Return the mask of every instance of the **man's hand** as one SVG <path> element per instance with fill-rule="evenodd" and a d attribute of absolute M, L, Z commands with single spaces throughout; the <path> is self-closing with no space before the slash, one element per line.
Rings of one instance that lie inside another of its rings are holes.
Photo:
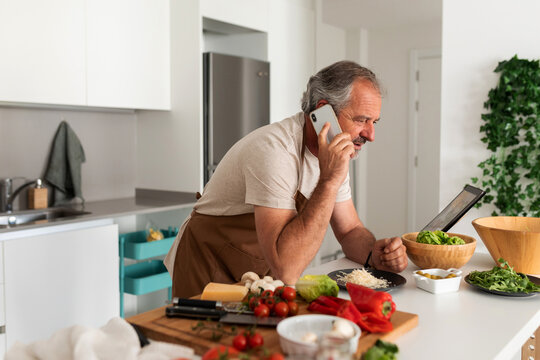
<path fill-rule="evenodd" d="M 343 182 L 348 174 L 350 161 L 355 152 L 353 143 L 350 134 L 346 133 L 341 133 L 335 136 L 333 140 L 329 143 L 327 141 L 327 134 L 331 124 L 326 122 L 318 136 L 318 156 L 320 171 L 320 175 L 319 182 L 329 182 L 334 184 L 339 187 Z"/>
<path fill-rule="evenodd" d="M 392 238 L 387 238 L 376 241 L 373 247 L 372 254 L 372 262 L 376 269 L 394 272 L 401 272 L 407 267 L 408 261 L 405 247 L 399 237 L 394 237 Z"/>

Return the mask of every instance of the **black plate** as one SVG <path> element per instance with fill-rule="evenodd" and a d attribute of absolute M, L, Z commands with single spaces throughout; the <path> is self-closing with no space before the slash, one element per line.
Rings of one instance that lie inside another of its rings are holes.
<path fill-rule="evenodd" d="M 528 297 L 536 295 L 539 292 L 532 292 L 528 293 L 520 292 L 507 292 L 495 290 L 490 290 L 482 287 L 476 284 L 470 282 L 469 278 L 469 274 L 464 278 L 465 282 L 479 290 L 489 293 L 503 296 L 518 297 Z M 535 277 L 527 275 L 527 276 L 531 282 L 535 283 L 536 285 L 540 285 L 540 278 Z"/>
<path fill-rule="evenodd" d="M 406 279 L 402 276 L 398 274 L 394 273 L 370 268 L 365 269 L 372 275 L 377 278 L 386 280 L 389 282 L 389 286 L 385 288 L 378 288 L 374 290 L 388 291 L 396 287 L 402 286 L 406 283 Z M 339 275 L 345 275 L 350 273 L 354 270 L 360 268 L 353 268 L 349 269 L 337 270 L 329 273 L 328 276 L 335 281 L 341 289 L 346 290 L 346 284 L 343 282 L 338 280 L 337 277 Z"/>

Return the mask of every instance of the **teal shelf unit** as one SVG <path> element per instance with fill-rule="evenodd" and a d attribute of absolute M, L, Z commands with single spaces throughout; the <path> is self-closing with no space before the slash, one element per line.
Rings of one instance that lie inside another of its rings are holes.
<path fill-rule="evenodd" d="M 119 236 L 119 268 L 120 316 L 124 318 L 124 294 L 141 295 L 167 288 L 169 291 L 169 301 L 171 298 L 172 288 L 172 282 L 170 276 L 161 260 L 151 259 L 156 257 L 166 255 L 171 247 L 178 232 L 178 228 L 169 227 L 168 229 L 161 229 L 165 239 L 148 242 L 146 239 L 146 230 L 121 234 Z M 126 258 L 139 261 L 130 265 L 123 264 Z"/>

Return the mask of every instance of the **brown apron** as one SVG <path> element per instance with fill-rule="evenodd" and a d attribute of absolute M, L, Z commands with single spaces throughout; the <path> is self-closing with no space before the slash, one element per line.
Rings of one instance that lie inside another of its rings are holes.
<path fill-rule="evenodd" d="M 262 251 L 257 239 L 254 213 L 229 216 L 215 216 L 200 214 L 194 211 L 181 237 L 174 262 L 172 297 L 190 297 L 201 293 L 205 285 L 210 282 L 231 283 L 239 282 L 243 274 L 248 271 L 252 271 L 261 276 L 270 275 L 270 268 L 264 258 Z M 305 145 L 303 140 L 302 146 L 299 184 L 294 198 L 297 212 L 300 213 L 308 202 L 300 190 Z"/>

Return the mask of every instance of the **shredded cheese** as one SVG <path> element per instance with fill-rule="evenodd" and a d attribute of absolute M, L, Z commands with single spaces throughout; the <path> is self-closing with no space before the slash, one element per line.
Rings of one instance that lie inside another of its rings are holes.
<path fill-rule="evenodd" d="M 388 287 L 390 285 L 386 279 L 380 279 L 374 276 L 364 269 L 355 269 L 348 274 L 343 273 L 343 275 L 337 275 L 338 281 L 345 283 L 350 282 L 354 284 L 365 286 L 373 289 L 384 288 Z"/>

